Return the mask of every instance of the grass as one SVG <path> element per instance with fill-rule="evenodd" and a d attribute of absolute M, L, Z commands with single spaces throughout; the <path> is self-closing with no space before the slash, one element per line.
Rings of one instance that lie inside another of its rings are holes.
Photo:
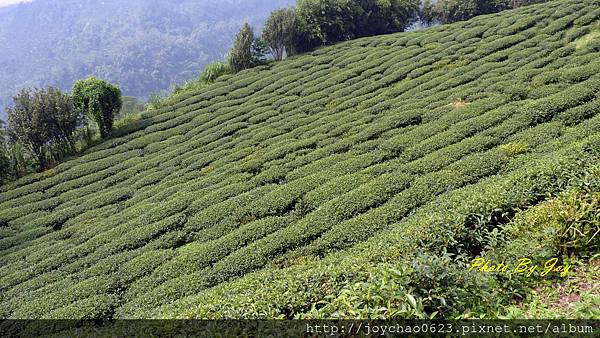
<path fill-rule="evenodd" d="M 573 275 L 566 280 L 561 282 L 548 283 L 539 286 L 535 288 L 527 302 L 511 306 L 505 310 L 507 313 L 505 318 L 531 319 L 542 318 L 554 319 L 569 318 L 576 318 L 597 319 L 600 315 L 600 285 L 598 282 L 600 279 L 600 261 L 598 259 L 588 262 L 582 262 Z"/>
<path fill-rule="evenodd" d="M 571 191 L 582 195 L 581 182 L 594 182 L 594 166 L 600 157 L 600 63 L 594 42 L 577 48 L 572 44 L 597 26 L 600 10 L 594 0 L 556 1 L 425 30 L 353 40 L 232 75 L 225 75 L 202 89 L 184 90 L 114 131 L 112 137 L 46 173 L 28 176 L 0 188 L 0 318 L 298 318 L 365 317 L 440 318 L 505 316 L 508 308 L 521 304 L 520 317 L 530 316 L 527 308 L 532 289 L 541 279 L 507 281 L 500 276 L 469 272 L 468 265 L 472 258 L 488 254 L 519 256 L 520 242 L 535 243 L 536 238 L 511 237 L 510 227 L 526 212 L 535 210 Z M 597 248 L 593 218 L 572 219 L 596 201 L 575 195 L 587 203 L 566 218 L 563 246 L 544 246 L 543 255 L 582 256 Z M 540 238 L 550 226 L 538 223 Z M 577 231 L 584 233 L 591 242 L 582 241 Z"/>

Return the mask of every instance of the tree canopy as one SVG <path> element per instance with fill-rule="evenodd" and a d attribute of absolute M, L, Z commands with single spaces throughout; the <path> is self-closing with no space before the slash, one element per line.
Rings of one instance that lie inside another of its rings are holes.
<path fill-rule="evenodd" d="M 8 113 L 9 131 L 12 138 L 29 147 L 36 158 L 42 170 L 47 167 L 46 150 L 50 144 L 65 143 L 72 146 L 73 140 L 73 134 L 81 122 L 81 115 L 74 107 L 73 102 L 69 95 L 52 86 L 46 89 L 25 89 L 19 92 L 14 98 L 14 106 L 7 109 Z"/>
<path fill-rule="evenodd" d="M 262 32 L 262 37 L 269 47 L 271 53 L 276 61 L 283 59 L 284 55 L 289 55 L 293 49 L 294 40 L 301 32 L 301 24 L 295 10 L 291 7 L 286 9 L 280 9 L 272 12 L 266 22 Z"/>
<path fill-rule="evenodd" d="M 6 137 L 5 122 L 0 119 L 0 184 L 1 184 L 10 177 L 9 170 L 10 166 L 10 162 L 7 153 L 7 142 Z"/>
<path fill-rule="evenodd" d="M 547 0 L 434 0 L 426 0 L 423 5 L 421 19 L 428 24 L 435 23 L 451 23 L 469 19 L 478 15 L 494 13 L 504 10 L 518 7 L 535 3 L 545 2 Z"/>
<path fill-rule="evenodd" d="M 102 138 L 106 137 L 113 129 L 113 124 L 114 116 L 118 113 L 122 106 L 122 95 L 119 88 L 107 82 L 93 77 L 87 79 L 77 81 L 73 87 L 72 93 L 74 102 L 76 107 L 87 115 L 91 119 L 96 122 Z"/>
<path fill-rule="evenodd" d="M 401 31 L 408 27 L 417 16 L 420 4 L 420 0 L 299 0 L 297 7 L 298 15 L 305 24 L 307 33 L 312 40 L 325 44 L 348 40 L 360 37 L 391 33 Z"/>

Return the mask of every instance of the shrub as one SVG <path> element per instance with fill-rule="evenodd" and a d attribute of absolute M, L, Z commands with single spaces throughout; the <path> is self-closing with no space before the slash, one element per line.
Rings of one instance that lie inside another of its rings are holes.
<path fill-rule="evenodd" d="M 597 192 L 587 193 L 579 193 L 575 192 L 566 195 L 558 200 L 559 205 L 553 208 L 556 213 L 553 218 L 558 225 L 556 237 L 557 245 L 561 254 L 569 254 L 574 253 L 585 256 L 592 255 L 597 252 L 600 247 L 600 219 L 597 212 L 600 201 L 600 196 Z"/>
<path fill-rule="evenodd" d="M 228 65 L 222 62 L 215 62 L 205 66 L 205 67 L 200 75 L 200 80 L 207 83 L 212 83 L 216 81 L 220 77 L 227 74 L 231 74 L 231 70 Z"/>
<path fill-rule="evenodd" d="M 79 126 L 82 120 L 79 112 L 74 109 L 74 103 L 70 96 L 53 87 L 41 90 L 37 89 L 33 90 L 25 89 L 14 97 L 14 107 L 8 107 L 8 113 L 9 131 L 13 139 L 17 140 L 27 146 L 33 153 L 39 164 L 41 171 L 48 168 L 47 152 L 51 146 L 62 143 L 66 145 L 68 151 L 74 151 L 74 133 Z"/>

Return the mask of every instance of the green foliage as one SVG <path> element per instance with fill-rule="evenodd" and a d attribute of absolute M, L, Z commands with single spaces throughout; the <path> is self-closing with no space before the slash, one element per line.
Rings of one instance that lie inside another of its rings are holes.
<path fill-rule="evenodd" d="M 263 28 L 261 36 L 269 47 L 271 55 L 273 56 L 275 60 L 282 60 L 284 56 L 292 54 L 294 50 L 294 43 L 302 32 L 302 24 L 297 15 L 296 10 L 292 8 L 282 9 L 272 11 Z"/>
<path fill-rule="evenodd" d="M 370 0 L 354 0 L 350 1 L 334 0 L 300 0 L 297 4 L 297 14 L 303 26 L 303 32 L 308 36 L 304 39 L 311 43 L 328 44 L 340 41 L 344 41 L 356 38 L 403 31 L 415 19 L 419 6 L 419 1 L 411 0 L 378 1 Z"/>
<path fill-rule="evenodd" d="M 208 64 L 203 70 L 200 75 L 200 80 L 208 84 L 215 82 L 218 78 L 222 76 L 227 74 L 231 74 L 232 72 L 231 68 L 226 63 L 220 62 L 213 62 L 215 63 Z"/>
<path fill-rule="evenodd" d="M 499 12 L 507 9 L 514 8 L 536 3 L 544 2 L 547 0 L 438 0 L 436 1 L 426 0 L 421 10 L 421 19 L 427 23 L 454 23 L 452 22 L 467 20 L 479 15 Z"/>
<path fill-rule="evenodd" d="M 69 150 L 74 148 L 74 133 L 81 123 L 81 114 L 75 109 L 73 101 L 70 96 L 53 87 L 45 89 L 24 89 L 14 97 L 14 106 L 8 108 L 9 124 L 10 132 L 14 140 L 26 145 L 37 159 L 40 169 L 44 170 L 48 167 L 47 150 L 51 145 L 64 144 Z"/>
<path fill-rule="evenodd" d="M 527 146 L 521 143 L 508 143 L 501 146 L 501 149 L 505 150 L 508 154 L 512 156 L 516 156 L 524 153 L 527 152 Z"/>
<path fill-rule="evenodd" d="M 221 62 L 214 62 L 214 63 L 207 65 L 197 78 L 189 81 L 181 85 L 173 85 L 171 94 L 174 96 L 180 96 L 186 93 L 202 90 L 214 82 L 220 77 L 233 73 L 233 71 L 229 64 Z M 156 109 L 165 103 L 166 98 L 162 98 L 159 94 L 153 94 L 150 98 L 149 109 Z"/>
<path fill-rule="evenodd" d="M 563 256 L 577 255 L 579 257 L 591 257 L 598 252 L 600 228 L 597 211 L 598 195 L 598 167 L 591 169 L 589 175 L 579 179 L 570 190 L 559 195 L 555 198 L 539 205 L 516 217 L 515 222 L 507 227 L 509 235 L 514 237 L 523 236 L 519 233 L 527 230 L 531 233 L 530 237 L 535 239 L 535 247 L 547 247 L 539 252 L 548 251 Z M 550 258 L 549 254 L 540 258 Z M 529 239 L 532 245 L 534 240 Z"/>
<path fill-rule="evenodd" d="M 238 73 L 220 76 L 216 81 L 172 95 L 84 153 L 44 173 L 29 175 L 0 188 L 0 317 L 56 318 L 62 316 L 124 318 L 419 318 L 500 318 L 532 299 L 531 292 L 544 278 L 468 272 L 472 257 L 512 258 L 527 255 L 538 260 L 554 255 L 591 256 L 597 251 L 597 164 L 600 157 L 599 80 L 595 51 L 586 47 L 577 49 L 565 33 L 573 29 L 590 30 L 597 22 L 593 0 L 561 1 L 420 31 L 352 40 Z M 584 299 L 581 311 L 564 311 L 570 316 L 590 316 L 593 298 Z M 569 16 L 570 24 L 548 19 Z"/>
<path fill-rule="evenodd" d="M 337 294 L 325 296 L 325 299 L 314 304 L 311 310 L 299 315 L 298 318 L 309 319 L 327 319 L 331 318 L 344 319 L 352 318 L 387 319 L 391 318 L 414 319 L 435 319 L 440 316 L 446 318 L 466 310 L 481 310 L 481 297 L 497 297 L 492 290 L 492 285 L 484 285 L 490 282 L 485 277 L 471 273 L 466 268 L 455 263 L 449 255 L 440 257 L 427 254 L 420 254 L 409 263 L 383 263 L 373 266 L 366 271 L 367 279 L 343 286 Z M 470 292 L 474 288 L 478 288 L 477 293 Z M 493 301 L 485 307 L 492 308 Z M 457 287 L 446 287 L 452 285 Z"/>
<path fill-rule="evenodd" d="M 254 54 L 253 45 L 255 42 L 254 34 L 253 30 L 248 23 L 245 23 L 235 38 L 231 49 L 228 55 L 228 61 L 229 65 L 234 72 L 238 72 L 245 69 L 251 68 L 256 65 L 257 59 L 256 55 Z"/>
<path fill-rule="evenodd" d="M 540 278 L 539 271 L 526 280 L 513 275 L 517 282 L 532 287 L 523 295 L 526 299 L 499 309 L 501 318 L 592 318 L 597 312 L 594 307 L 600 299 L 594 287 L 598 267 L 597 255 L 599 242 L 596 237 L 600 230 L 597 220 L 597 193 L 600 189 L 598 165 L 594 163 L 579 170 L 578 174 L 569 178 L 570 185 L 566 190 L 553 195 L 551 199 L 542 202 L 526 210 L 519 210 L 509 223 L 501 225 L 500 231 L 490 235 L 490 241 L 484 257 L 495 260 L 517 260 L 523 257 L 531 257 L 543 264 L 549 259 L 560 258 L 560 264 L 566 263 L 573 265 L 568 277 L 561 280 Z M 506 282 L 501 286 L 507 289 L 516 287 Z"/>
<path fill-rule="evenodd" d="M 585 260 L 570 262 L 575 265 L 572 276 L 559 284 L 555 283 L 545 283 L 539 286 L 528 295 L 528 299 L 520 304 L 515 304 L 505 308 L 502 317 L 504 319 L 531 319 L 536 318 L 557 319 L 570 318 L 593 319 L 599 316 L 600 295 L 598 294 L 600 275 L 600 262 L 596 259 L 592 259 L 588 261 Z"/>
<path fill-rule="evenodd" d="M 364 14 L 358 18 L 356 37 L 362 37 L 378 35 L 404 31 L 416 18 L 420 3 L 419 1 L 409 0 L 376 1 L 368 0 L 360 0 L 359 3 Z"/>
<path fill-rule="evenodd" d="M 416 295 L 415 290 L 406 288 L 414 277 L 414 273 L 411 269 L 401 267 L 397 268 L 389 264 L 376 267 L 367 280 L 344 286 L 337 295 L 332 295 L 319 302 L 315 303 L 311 311 L 301 316 L 302 319 L 344 319 L 357 318 L 384 319 L 393 318 L 416 319 L 428 319 L 435 315 L 430 316 L 425 313 L 422 299 Z"/>
<path fill-rule="evenodd" d="M 77 109 L 86 114 L 92 120 L 96 122 L 102 138 L 105 138 L 112 130 L 115 115 L 120 111 L 123 103 L 121 91 L 118 87 L 94 77 L 83 80 L 80 80 L 75 83 L 72 90 L 73 100 Z"/>
<path fill-rule="evenodd" d="M 555 220 L 560 227 L 557 233 L 558 246 L 563 254 L 575 253 L 579 255 L 590 255 L 598 252 L 600 248 L 600 216 L 598 212 L 600 201 L 600 195 L 596 193 L 589 194 L 573 193 L 564 197 L 559 201 L 560 205 L 555 209 L 560 210 L 559 215 L 555 215 Z"/>
<path fill-rule="evenodd" d="M 0 184 L 4 183 L 7 180 L 11 177 L 10 172 L 10 162 L 8 152 L 8 136 L 4 126 L 4 121 L 0 120 Z"/>
<path fill-rule="evenodd" d="M 7 172 L 5 172 L 5 181 L 12 181 L 30 173 L 34 172 L 39 168 L 35 158 L 32 156 L 30 151 L 19 142 L 7 142 L 5 145 L 5 157 L 7 158 L 8 162 Z"/>

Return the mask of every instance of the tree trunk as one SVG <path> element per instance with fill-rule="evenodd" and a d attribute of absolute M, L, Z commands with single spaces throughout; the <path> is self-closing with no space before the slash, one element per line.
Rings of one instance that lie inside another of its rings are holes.
<path fill-rule="evenodd" d="M 38 161 L 39 165 L 39 172 L 41 172 L 47 169 L 47 164 L 43 147 L 39 146 L 34 148 L 33 151 Z"/>

